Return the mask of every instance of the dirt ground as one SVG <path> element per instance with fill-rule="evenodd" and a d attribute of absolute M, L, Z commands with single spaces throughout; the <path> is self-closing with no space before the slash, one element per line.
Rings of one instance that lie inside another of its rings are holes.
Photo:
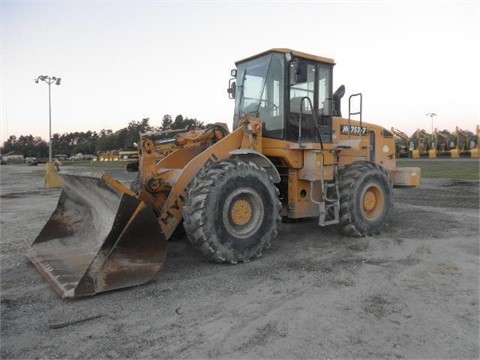
<path fill-rule="evenodd" d="M 166 265 L 154 280 L 144 285 L 73 301 L 62 300 L 24 255 L 55 207 L 60 191 L 43 188 L 44 166 L 33 167 L 8 165 L 1 167 L 1 359 L 165 358 L 296 359 L 319 358 L 412 359 L 479 359 L 479 182 L 425 178 L 420 189 L 394 189 L 395 204 L 388 228 L 382 235 L 357 239 L 341 237 L 334 227 L 319 228 L 316 220 L 281 224 L 278 237 L 263 257 L 245 264 L 220 265 L 207 262 L 184 238 L 170 243 Z M 107 172 L 127 184 L 134 175 L 119 169 Z"/>

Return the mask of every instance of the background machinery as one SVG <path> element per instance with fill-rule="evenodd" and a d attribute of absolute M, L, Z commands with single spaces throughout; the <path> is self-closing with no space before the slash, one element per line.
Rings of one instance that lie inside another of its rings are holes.
<path fill-rule="evenodd" d="M 471 150 L 474 150 L 479 147 L 477 146 L 478 140 L 478 136 L 470 132 L 465 131 L 461 129 L 457 125 L 455 132 L 455 146 L 450 150 L 451 158 L 458 158 L 462 155 L 471 155 Z M 475 157 L 475 153 L 474 155 L 471 157 Z M 478 133 L 478 128 L 477 131 Z"/>
<path fill-rule="evenodd" d="M 434 130 L 432 143 L 433 147 L 429 151 L 429 158 L 435 158 L 439 156 L 450 156 L 450 144 L 452 140 L 449 135 L 436 129 Z"/>
<path fill-rule="evenodd" d="M 433 135 L 429 134 L 423 129 L 417 129 L 415 133 L 412 136 L 414 143 L 414 149 L 412 152 L 412 158 L 417 159 L 421 157 L 429 155 L 429 150 L 432 146 L 432 142 L 434 141 L 432 137 Z"/>
<path fill-rule="evenodd" d="M 246 262 L 261 255 L 276 237 L 282 217 L 295 219 L 316 217 L 320 226 L 335 225 L 345 235 L 358 237 L 381 232 L 386 225 L 392 206 L 392 186 L 419 186 L 420 168 L 396 168 L 394 134 L 382 127 L 341 117 L 340 101 L 345 91 L 343 85 L 333 94 L 332 87 L 334 60 L 287 49 L 273 49 L 237 62 L 229 84 L 228 95 L 235 100 L 233 131 L 229 132 L 225 124 L 213 124 L 206 128 L 178 134 L 175 139 L 176 150 L 157 162 L 155 149 L 158 141 L 153 134 L 142 134 L 139 144 L 139 179 L 131 190 L 104 174 L 62 174 L 65 184 L 56 209 L 26 255 L 63 298 L 74 298 L 143 283 L 153 278 L 165 261 L 167 241 L 182 223 L 190 242 L 212 261 L 229 263 Z"/>
<path fill-rule="evenodd" d="M 414 143 L 410 141 L 410 138 L 403 132 L 393 127 L 391 127 L 391 132 L 398 138 L 396 142 L 396 156 L 397 158 L 404 157 L 409 157 L 410 153 L 414 150 Z"/>
<path fill-rule="evenodd" d="M 188 131 L 185 129 L 176 129 L 174 130 L 164 130 L 152 132 L 150 133 L 150 137 L 155 138 L 155 149 L 158 161 L 176 149 L 176 134 Z M 125 168 L 127 172 L 137 172 L 139 167 L 139 151 L 135 148 L 130 149 L 122 149 L 120 150 L 103 152 L 98 154 L 99 161 L 120 161 L 126 163 Z"/>
<path fill-rule="evenodd" d="M 475 146 L 470 149 L 470 154 L 472 158 L 479 158 L 480 156 L 480 127 L 478 124 L 476 127 L 476 143 L 474 144 Z"/>

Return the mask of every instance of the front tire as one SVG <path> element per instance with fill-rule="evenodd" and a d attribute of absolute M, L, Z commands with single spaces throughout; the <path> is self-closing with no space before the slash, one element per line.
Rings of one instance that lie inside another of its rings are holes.
<path fill-rule="evenodd" d="M 367 162 L 357 162 L 347 166 L 341 170 L 339 179 L 340 201 L 340 219 L 339 228 L 340 232 L 346 235 L 356 237 L 361 237 L 367 235 L 379 234 L 385 227 L 390 213 L 393 206 L 393 199 L 392 188 L 385 171 L 379 166 L 375 164 Z"/>
<path fill-rule="evenodd" d="M 270 241 L 277 236 L 277 227 L 280 221 L 279 211 L 282 205 L 278 199 L 278 190 L 274 184 L 272 179 L 263 168 L 254 163 L 236 159 L 228 159 L 202 169 L 193 182 L 189 190 L 183 210 L 184 222 L 184 227 L 189 239 L 193 245 L 201 250 L 204 255 L 216 262 L 223 262 L 236 263 L 240 261 L 246 262 L 255 257 L 261 256 L 262 252 L 270 246 Z"/>

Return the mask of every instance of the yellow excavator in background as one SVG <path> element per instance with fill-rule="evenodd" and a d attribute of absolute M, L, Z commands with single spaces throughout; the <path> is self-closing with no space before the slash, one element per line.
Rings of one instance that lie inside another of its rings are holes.
<path fill-rule="evenodd" d="M 456 126 L 455 135 L 455 147 L 450 150 L 450 154 L 452 158 L 458 158 L 462 155 L 471 155 L 471 149 L 478 148 L 473 139 L 477 137 L 469 131 L 465 131 Z M 478 143 L 478 136 L 477 141 Z"/>
<path fill-rule="evenodd" d="M 410 153 L 414 150 L 412 145 L 411 147 L 410 142 L 410 138 L 403 132 L 393 127 L 391 127 L 391 131 L 398 139 L 398 143 L 396 143 L 396 156 L 397 158 L 402 157 L 409 157 Z"/>
<path fill-rule="evenodd" d="M 415 148 L 412 152 L 412 158 L 417 159 L 423 156 L 428 156 L 429 154 L 429 150 L 431 147 L 433 141 L 432 136 L 434 136 L 429 134 L 423 129 L 417 129 L 417 130 L 412 136 L 415 140 Z"/>
<path fill-rule="evenodd" d="M 350 95 L 349 101 L 360 100 L 360 111 L 350 112 L 348 118 L 342 118 L 340 102 L 346 90 L 342 85 L 336 92 L 332 92 L 333 60 L 288 49 L 273 49 L 237 62 L 229 82 L 228 95 L 235 100 L 233 131 L 229 132 L 226 124 L 213 124 L 206 128 L 178 134 L 175 140 L 176 150 L 160 160 L 156 160 L 155 151 L 158 141 L 153 134 L 142 134 L 139 144 L 139 180 L 132 190 L 104 174 L 62 174 L 65 184 L 56 209 L 32 245 L 27 256 L 62 297 L 75 298 L 143 283 L 153 278 L 165 262 L 167 241 L 182 223 L 190 242 L 212 261 L 232 263 L 247 262 L 262 255 L 277 235 L 281 218 L 298 219 L 316 217 L 320 226 L 335 225 L 343 235 L 357 237 L 380 233 L 386 226 L 393 202 L 392 186 L 419 186 L 420 168 L 396 168 L 394 133 L 379 126 L 363 122 L 361 114 L 361 94 Z M 359 120 L 352 120 L 351 115 L 361 115 Z"/>
<path fill-rule="evenodd" d="M 472 147 L 471 146 L 470 153 L 471 157 L 474 158 L 479 158 L 480 152 L 480 127 L 478 124 L 476 127 L 476 142 L 472 145 L 476 145 Z"/>
<path fill-rule="evenodd" d="M 451 142 L 450 135 L 449 135 L 439 131 L 436 127 L 433 134 L 433 138 L 432 143 L 433 147 L 429 149 L 429 158 L 436 158 L 437 156 L 441 156 L 450 155 L 450 140 Z"/>

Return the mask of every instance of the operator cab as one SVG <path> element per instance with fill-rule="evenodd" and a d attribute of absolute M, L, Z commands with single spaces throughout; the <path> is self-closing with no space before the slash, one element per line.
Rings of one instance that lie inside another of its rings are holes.
<path fill-rule="evenodd" d="M 240 61 L 236 63 L 237 68 L 231 72 L 233 77 L 230 81 L 228 92 L 231 98 L 235 98 L 234 129 L 238 126 L 239 119 L 249 115 L 260 118 L 263 122 L 263 137 L 302 143 L 332 143 L 332 116 L 336 115 L 333 110 L 334 106 L 332 96 L 332 77 L 334 60 L 307 54 L 287 49 L 273 49 L 260 54 Z"/>

